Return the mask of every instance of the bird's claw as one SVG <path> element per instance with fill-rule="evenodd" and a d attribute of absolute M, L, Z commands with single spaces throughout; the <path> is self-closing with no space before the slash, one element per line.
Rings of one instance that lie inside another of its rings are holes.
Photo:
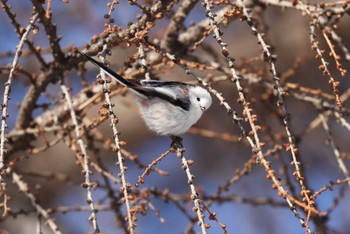
<path fill-rule="evenodd" d="M 180 150 L 184 150 L 183 144 L 182 143 L 183 139 L 181 137 L 175 136 L 170 136 L 171 140 L 172 140 L 171 145 L 170 145 L 173 150 L 175 151 Z"/>

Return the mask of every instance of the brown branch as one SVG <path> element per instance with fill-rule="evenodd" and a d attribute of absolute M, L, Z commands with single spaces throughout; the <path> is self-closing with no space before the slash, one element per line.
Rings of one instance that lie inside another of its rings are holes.
<path fill-rule="evenodd" d="M 19 176 L 16 172 L 12 172 L 12 179 L 14 184 L 18 186 L 19 191 L 23 192 L 27 198 L 31 201 L 32 205 L 35 209 L 39 216 L 40 215 L 44 219 L 46 223 L 53 233 L 58 234 L 62 234 L 57 225 L 46 210 L 37 202 L 38 200 L 36 196 L 32 193 L 30 191 L 27 183 L 23 181 L 23 180 L 20 175 Z"/>
<path fill-rule="evenodd" d="M 36 0 L 32 0 L 32 3 L 36 12 L 38 12 L 40 20 L 40 21 L 44 27 L 46 34 L 48 37 L 53 56 L 55 61 L 59 63 L 64 63 L 65 57 L 59 44 L 59 42 L 61 38 L 61 36 L 57 35 L 57 26 L 52 23 L 51 19 L 51 13 L 47 14 L 46 8 L 45 10 L 43 6 L 43 5 L 40 1 Z M 49 10 L 49 6 L 48 4 L 48 8 Z M 48 15 L 49 17 L 46 16 Z"/>

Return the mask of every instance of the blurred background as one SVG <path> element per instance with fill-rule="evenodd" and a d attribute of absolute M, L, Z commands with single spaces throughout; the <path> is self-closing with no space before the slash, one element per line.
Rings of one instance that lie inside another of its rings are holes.
<path fill-rule="evenodd" d="M 38 54 L 26 43 L 18 63 L 17 73 L 12 83 L 8 109 L 7 150 L 5 160 L 13 170 L 4 177 L 7 185 L 6 194 L 12 199 L 7 203 L 11 210 L 0 222 L 0 233 L 35 233 L 39 225 L 43 228 L 42 233 L 51 233 L 44 220 L 37 217 L 37 213 L 27 197 L 12 180 L 12 171 L 21 175 L 40 205 L 49 211 L 52 218 L 63 233 L 92 233 L 93 229 L 89 219 L 90 211 L 86 202 L 86 189 L 82 188 L 84 177 L 74 149 L 75 136 L 70 117 L 63 114 L 67 109 L 59 84 L 61 78 L 69 88 L 81 124 L 88 133 L 83 137 L 91 160 L 119 180 L 119 168 L 114 147 L 113 133 L 108 118 L 102 120 L 103 89 L 96 81 L 99 69 L 74 54 L 76 48 L 95 56 L 103 50 L 101 46 L 107 43 L 112 55 L 106 57 L 112 69 L 130 78 L 144 78 L 145 69 L 141 66 L 138 49 L 140 39 L 133 30 L 126 31 L 142 20 L 149 8 L 163 3 L 158 17 L 149 17 L 147 27 L 140 27 L 139 32 L 145 30 L 149 40 L 178 57 L 195 74 L 209 82 L 226 100 L 239 117 L 243 118 L 243 106 L 237 102 L 238 93 L 219 45 L 212 35 L 205 10 L 199 1 L 136 1 L 123 1 L 119 3 L 93 0 L 59 1 L 2 1 L 0 36 L 0 79 L 2 84 L 7 81 L 19 38 L 17 27 L 26 27 L 34 9 L 41 8 L 52 15 L 47 23 L 58 27 L 56 33 L 48 32 L 40 16 L 35 28 L 36 34 L 30 33 L 29 38 Z M 252 9 L 251 16 L 273 52 L 278 56 L 276 67 L 281 79 L 281 87 L 290 93 L 285 98 L 285 106 L 290 116 L 289 125 L 297 148 L 306 187 L 313 195 L 331 181 L 344 180 L 346 176 L 339 165 L 339 158 L 349 169 L 349 131 L 340 121 L 349 121 L 348 97 L 349 74 L 342 75 L 333 56 L 335 52 L 344 69 L 349 69 L 350 54 L 345 48 L 349 48 L 349 8 L 344 1 L 323 4 L 316 2 L 292 4 L 288 2 L 258 1 L 245 3 Z M 272 185 L 263 166 L 256 164 L 251 146 L 220 101 L 213 94 L 213 105 L 184 137 L 185 157 L 195 162 L 189 169 L 195 177 L 194 183 L 203 201 L 230 233 L 254 234 L 275 233 L 305 233 L 305 229 Z M 126 179 L 132 186 L 132 192 L 136 198 L 131 204 L 138 208 L 136 232 L 141 233 L 200 233 L 185 172 L 181 167 L 181 160 L 172 152 L 159 162 L 139 187 L 134 186 L 145 167 L 169 149 L 171 138 L 155 135 L 146 128 L 139 114 L 133 95 L 116 85 L 114 81 L 110 84 L 114 112 L 119 120 L 117 126 L 127 168 Z M 242 20 L 242 9 L 237 7 L 234 2 L 212 1 L 219 27 L 223 33 L 222 40 L 227 43 L 230 55 L 236 59 L 235 68 L 241 74 L 243 90 L 261 129 L 258 133 L 261 141 L 265 143 L 263 150 L 285 189 L 296 199 L 302 201 L 300 185 L 293 175 L 294 169 L 290 152 L 286 150 L 288 141 L 277 100 L 269 64 L 263 60 L 261 47 L 246 21 Z M 349 188 L 347 181 L 340 181 L 338 185 L 331 186 L 315 198 L 315 208 L 328 215 L 312 214 L 308 223 L 310 229 L 319 233 L 350 233 Z M 92 180 L 98 184 L 93 195 L 100 230 L 107 233 L 125 233 L 125 225 L 117 215 L 126 216 L 125 203 L 114 204 L 112 197 L 121 199 L 120 184 L 92 168 Z M 151 79 L 172 80 L 193 83 L 199 82 L 181 68 L 145 44 Z M 314 15 L 325 21 L 316 26 L 315 36 L 333 79 L 340 82 L 339 91 L 343 101 L 343 113 L 339 111 L 328 76 L 320 72 L 321 59 L 315 59 L 316 53 L 310 46 L 310 23 Z M 23 117 L 32 120 L 19 124 L 28 92 L 47 77 L 52 80 L 41 91 L 33 109 Z M 171 34 L 169 30 L 176 14 L 189 2 L 193 5 Z M 58 44 L 64 56 L 64 60 L 58 61 L 48 34 L 61 36 Z M 219 224 L 209 219 L 209 214 L 204 210 L 206 224 L 211 224 L 208 233 L 225 233 Z M 330 42 L 334 49 L 333 55 L 325 30 L 328 26 L 334 30 L 341 42 L 333 36 Z M 306 220 L 307 213 L 303 208 L 296 206 L 300 216 Z M 340 153 L 337 161 L 331 142 L 335 143 Z M 325 116 L 330 132 L 322 125 L 321 116 Z M 244 118 L 242 124 L 248 134 L 251 129 Z M 125 36 L 111 40 L 113 34 Z M 225 184 L 228 191 L 218 192 Z M 171 44 L 166 44 L 172 37 L 177 37 Z M 4 85 L 0 86 L 0 93 L 4 94 Z M 196 38 L 195 29 L 201 32 Z M 29 129 L 38 129 L 33 134 Z M 241 176 L 239 170 L 247 172 Z"/>

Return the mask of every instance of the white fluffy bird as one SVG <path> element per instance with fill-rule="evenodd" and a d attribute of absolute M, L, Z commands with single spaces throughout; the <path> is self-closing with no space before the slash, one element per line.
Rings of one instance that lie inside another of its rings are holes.
<path fill-rule="evenodd" d="M 144 121 L 150 130 L 160 135 L 167 135 L 171 137 L 172 141 L 171 147 L 182 147 L 182 138 L 178 136 L 186 133 L 191 126 L 197 122 L 202 115 L 212 104 L 212 99 L 207 90 L 199 86 L 175 81 L 141 80 L 126 79 L 113 71 L 102 63 L 97 61 L 84 53 L 79 52 L 91 62 L 103 70 L 107 74 L 117 80 L 119 83 L 128 88 L 137 95 L 137 102 L 140 109 L 141 115 Z"/>

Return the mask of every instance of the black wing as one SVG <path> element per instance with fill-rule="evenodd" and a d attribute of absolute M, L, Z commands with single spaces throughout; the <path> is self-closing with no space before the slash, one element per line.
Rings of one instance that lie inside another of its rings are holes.
<path fill-rule="evenodd" d="M 170 87 L 175 86 L 173 87 L 181 85 L 186 86 L 192 86 L 192 85 L 181 82 L 175 81 L 168 81 L 150 80 L 143 80 L 141 81 L 140 81 L 143 86 L 158 87 L 167 87 L 172 88 Z"/>
<path fill-rule="evenodd" d="M 148 98 L 154 98 L 156 97 L 166 101 L 187 111 L 190 109 L 190 102 L 189 98 L 181 97 L 177 97 L 175 98 L 163 92 L 161 92 L 155 89 L 147 87 L 133 87 L 134 90 L 142 94 Z"/>

